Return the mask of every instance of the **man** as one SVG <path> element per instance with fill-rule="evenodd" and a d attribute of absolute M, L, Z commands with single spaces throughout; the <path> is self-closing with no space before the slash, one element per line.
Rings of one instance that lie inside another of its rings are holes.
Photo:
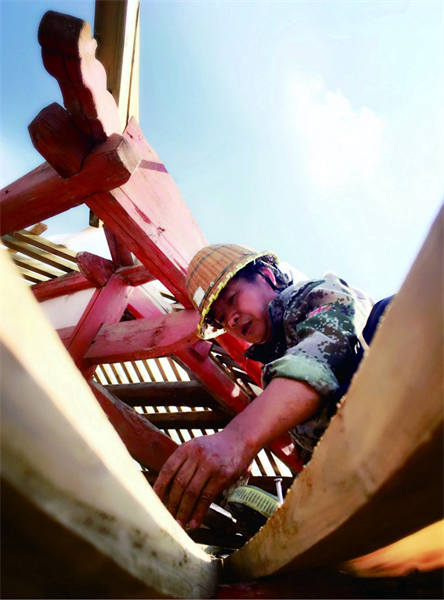
<path fill-rule="evenodd" d="M 227 425 L 223 431 L 194 439 L 180 446 L 166 462 L 159 474 L 154 489 L 180 524 L 194 529 L 200 525 L 210 505 L 221 491 L 233 484 L 247 469 L 259 450 L 288 430 L 305 462 L 309 460 L 314 448 L 334 413 L 339 399 L 345 392 L 358 365 L 366 345 L 362 333 L 372 307 L 372 301 L 363 293 L 350 287 L 332 273 L 319 280 L 292 282 L 279 270 L 277 258 L 271 253 L 260 253 L 245 247 L 232 244 L 221 244 L 202 248 L 190 263 L 187 278 L 187 290 L 194 305 L 201 315 L 199 334 L 204 340 L 226 331 L 252 344 L 246 355 L 264 364 L 263 375 L 264 391 Z"/>

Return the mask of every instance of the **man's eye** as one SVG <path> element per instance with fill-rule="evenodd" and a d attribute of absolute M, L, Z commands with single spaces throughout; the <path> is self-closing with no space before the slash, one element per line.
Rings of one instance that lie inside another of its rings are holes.
<path fill-rule="evenodd" d="M 228 303 L 230 306 L 233 302 L 236 294 L 235 293 L 231 294 L 228 298 Z"/>

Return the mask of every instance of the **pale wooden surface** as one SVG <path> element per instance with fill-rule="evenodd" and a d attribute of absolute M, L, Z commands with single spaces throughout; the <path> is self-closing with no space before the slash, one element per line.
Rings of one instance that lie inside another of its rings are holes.
<path fill-rule="evenodd" d="M 342 405 L 316 450 L 313 459 L 292 486 L 282 506 L 255 537 L 226 561 L 227 570 L 237 578 L 249 579 L 298 568 L 333 563 L 364 554 L 398 539 L 442 517 L 443 503 L 443 445 L 443 209 L 439 215 L 404 284 L 388 311 L 368 353 L 359 370 Z"/>
<path fill-rule="evenodd" d="M 0 253 L 1 280 L 0 305 L 2 314 L 9 317 L 0 321 L 0 339 L 2 347 L 2 480 L 16 501 L 9 504 L 8 522 L 25 523 L 23 555 L 34 545 L 48 542 L 42 535 L 41 523 L 57 527 L 57 562 L 52 568 L 68 568 L 72 543 L 94 551 L 95 561 L 90 562 L 90 552 L 77 554 L 78 577 L 93 580 L 108 571 L 110 595 L 123 597 L 129 580 L 138 585 L 138 597 L 208 597 L 215 588 L 217 565 L 195 545 L 169 514 L 139 471 L 82 378 L 30 292 L 16 274 L 8 259 Z M 113 588 L 113 569 L 119 575 Z M 7 547 L 2 549 L 4 557 L 9 553 Z"/>

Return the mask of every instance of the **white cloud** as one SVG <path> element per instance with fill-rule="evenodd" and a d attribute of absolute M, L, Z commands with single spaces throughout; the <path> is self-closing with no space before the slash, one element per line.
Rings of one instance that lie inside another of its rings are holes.
<path fill-rule="evenodd" d="M 304 79 L 294 75 L 289 78 L 287 92 L 287 103 L 292 132 L 295 136 L 295 141 L 303 158 L 306 172 L 317 186 L 323 189 L 339 187 L 347 183 L 352 179 L 367 180 L 371 177 L 378 165 L 382 150 L 384 127 L 384 120 L 367 107 L 354 108 L 341 91 L 332 92 L 326 88 L 320 79 Z"/>

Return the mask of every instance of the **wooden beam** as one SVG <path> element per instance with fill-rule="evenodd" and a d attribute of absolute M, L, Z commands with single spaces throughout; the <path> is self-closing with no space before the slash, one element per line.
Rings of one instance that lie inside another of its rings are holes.
<path fill-rule="evenodd" d="M 95 58 L 96 42 L 92 37 L 89 24 L 79 19 L 49 10 L 43 17 L 39 26 L 38 39 L 42 49 L 42 57 L 46 70 L 57 79 L 62 92 L 64 104 L 79 129 L 87 136 L 98 142 L 103 142 L 108 136 L 122 131 L 116 104 L 113 97 L 106 89 L 106 73 L 102 64 Z"/>
<path fill-rule="evenodd" d="M 11 236 L 19 241 L 29 244 L 61 258 L 67 261 L 75 263 L 77 254 L 76 251 L 71 250 L 62 244 L 57 244 L 45 238 L 25 230 L 22 230 L 11 233 Z"/>
<path fill-rule="evenodd" d="M 100 256 L 87 252 L 80 252 L 77 256 L 77 263 L 80 271 L 95 287 L 103 287 L 108 281 L 113 274 L 115 269 L 113 262 Z"/>
<path fill-rule="evenodd" d="M 111 136 L 102 144 L 95 147 L 85 160 L 82 170 L 78 174 L 66 179 L 61 178 L 49 164 L 45 163 L 0 191 L 0 209 L 2 216 L 0 224 L 1 235 L 17 230 L 65 211 L 82 203 L 85 197 L 96 192 L 112 189 L 127 181 L 139 163 L 139 157 L 130 143 L 116 134 Z"/>
<path fill-rule="evenodd" d="M 133 258 L 131 253 L 113 233 L 109 229 L 106 225 L 104 231 L 105 235 L 113 262 L 116 268 L 133 265 Z"/>
<path fill-rule="evenodd" d="M 130 406 L 178 406 L 201 407 L 208 407 L 212 408 L 219 406 L 212 396 L 203 385 L 196 381 L 174 381 L 176 382 L 122 384 L 105 386 L 107 390 Z"/>
<path fill-rule="evenodd" d="M 144 139 L 143 134 L 135 121 L 131 120 L 124 133 L 125 139 L 134 144 L 142 159 L 139 168 L 125 185 L 108 192 L 88 196 L 85 200 L 90 208 L 146 267 L 154 276 L 161 281 L 186 308 L 192 307 L 185 291 L 185 276 L 188 263 L 199 248 L 206 244 L 206 240 L 197 225 L 174 182 L 155 152 Z"/>
<path fill-rule="evenodd" d="M 165 356 L 175 352 L 178 348 L 189 345 L 196 339 L 196 328 L 198 320 L 198 316 L 195 311 L 182 311 L 170 314 L 163 315 L 156 319 L 141 319 L 103 326 L 92 342 L 91 346 L 85 354 L 85 359 L 95 364 L 135 360 Z"/>
<path fill-rule="evenodd" d="M 104 65 L 107 75 L 107 87 L 112 94 L 118 106 L 121 126 L 123 131 L 132 116 L 139 121 L 139 0 L 95 0 L 94 38 L 98 41 L 97 58 Z"/>
<path fill-rule="evenodd" d="M 150 423 L 161 429 L 223 429 L 231 419 L 225 415 L 209 410 L 204 411 L 192 411 L 182 412 L 160 413 L 146 413 L 144 416 Z"/>
<path fill-rule="evenodd" d="M 31 289 L 36 299 L 40 302 L 64 295 L 74 293 L 81 290 L 88 289 L 95 286 L 81 273 L 77 272 L 73 272 L 56 278 L 33 285 Z"/>
<path fill-rule="evenodd" d="M 88 379 L 93 375 L 95 368 L 94 363 L 85 359 L 85 354 L 101 325 L 114 322 L 119 321 L 126 307 L 133 288 L 125 284 L 122 280 L 113 275 L 104 287 L 95 291 L 75 329 L 67 348 L 78 368 L 83 372 L 84 376 Z"/>
<path fill-rule="evenodd" d="M 140 472 L 32 296 L 4 254 L 0 252 L 0 313 L 9 317 L 0 320 L 0 341 L 2 361 L 1 395 L 2 517 L 2 564 L 12 568 L 1 574 L 3 596 L 34 597 L 82 597 L 86 591 L 96 597 L 212 597 L 217 579 L 219 565 L 194 544 L 161 503 Z"/>
<path fill-rule="evenodd" d="M 144 265 L 137 264 L 137 265 L 128 266 L 120 267 L 116 272 L 117 274 L 131 285 L 136 286 L 142 285 L 151 281 L 155 280 L 154 276 L 148 271 Z"/>
<path fill-rule="evenodd" d="M 103 386 L 91 381 L 91 388 L 97 400 L 124 443 L 132 457 L 143 466 L 158 472 L 164 463 L 177 447 L 176 443 L 168 436 L 163 433 L 146 419 L 109 392 Z"/>
<path fill-rule="evenodd" d="M 9 248 L 15 251 L 33 258 L 41 262 L 56 268 L 66 273 L 77 270 L 76 262 L 69 261 L 42 250 L 29 243 L 17 240 L 14 236 L 8 235 L 4 235 L 2 238 L 2 243 Z"/>
<path fill-rule="evenodd" d="M 29 258 L 26 258 L 20 254 L 16 253 L 11 253 L 12 261 L 18 266 L 27 269 L 35 274 L 36 273 L 50 279 L 57 278 L 66 274 L 62 271 L 58 269 L 53 268 L 38 260 L 34 260 Z"/>
<path fill-rule="evenodd" d="M 75 124 L 70 114 L 56 102 L 41 110 L 28 127 L 32 143 L 36 149 L 61 177 L 67 178 L 80 172 L 84 161 L 94 144 L 93 140 L 84 134 Z"/>
<path fill-rule="evenodd" d="M 314 453 L 313 457 L 287 494 L 284 504 L 250 542 L 226 561 L 227 568 L 238 578 L 249 579 L 311 566 L 335 563 L 370 552 L 442 518 L 443 506 L 443 364 L 443 252 L 444 208 L 439 214 L 406 280 L 390 306 L 366 356 L 353 380 L 346 397 Z"/>

